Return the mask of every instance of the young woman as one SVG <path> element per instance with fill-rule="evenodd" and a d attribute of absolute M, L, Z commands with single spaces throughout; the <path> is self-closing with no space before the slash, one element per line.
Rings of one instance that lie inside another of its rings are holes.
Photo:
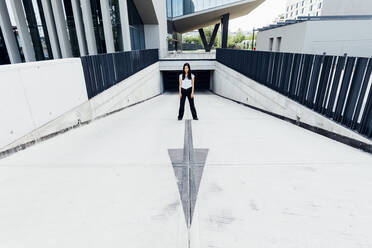
<path fill-rule="evenodd" d="M 179 90 L 180 104 L 179 111 L 178 120 L 182 120 L 184 113 L 184 108 L 186 97 L 188 98 L 189 103 L 191 112 L 194 120 L 198 120 L 197 114 L 196 111 L 194 104 L 194 84 L 195 76 L 191 72 L 190 64 L 186 63 L 183 66 L 183 70 L 182 74 L 179 75 Z"/>

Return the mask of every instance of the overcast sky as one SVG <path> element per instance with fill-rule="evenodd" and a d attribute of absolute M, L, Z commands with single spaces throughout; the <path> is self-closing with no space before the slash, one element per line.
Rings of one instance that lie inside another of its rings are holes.
<path fill-rule="evenodd" d="M 267 0 L 248 15 L 231 20 L 229 24 L 229 31 L 236 31 L 240 28 L 244 31 L 252 31 L 253 27 L 257 28 L 265 26 L 272 23 L 273 20 L 280 14 L 284 13 L 286 0 Z"/>

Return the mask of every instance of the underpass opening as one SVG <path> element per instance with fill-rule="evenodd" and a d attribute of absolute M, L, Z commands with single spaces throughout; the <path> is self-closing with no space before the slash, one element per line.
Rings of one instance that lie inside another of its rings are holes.
<path fill-rule="evenodd" d="M 179 88 L 179 80 L 178 82 L 179 75 L 183 72 L 181 71 L 162 71 L 163 81 L 163 86 L 164 92 L 178 92 Z M 195 92 L 197 92 L 208 91 L 210 88 L 211 70 L 193 70 L 192 72 L 195 76 Z"/>

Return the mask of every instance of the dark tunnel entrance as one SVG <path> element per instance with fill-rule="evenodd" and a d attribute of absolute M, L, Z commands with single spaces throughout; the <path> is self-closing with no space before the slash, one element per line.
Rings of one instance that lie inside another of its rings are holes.
<path fill-rule="evenodd" d="M 163 83 L 164 91 L 171 92 L 178 92 L 179 87 L 178 78 L 182 71 L 163 71 Z M 192 72 L 195 76 L 195 91 L 208 91 L 210 88 L 210 81 L 211 71 L 203 70 L 204 71 L 199 71 L 193 70 Z"/>

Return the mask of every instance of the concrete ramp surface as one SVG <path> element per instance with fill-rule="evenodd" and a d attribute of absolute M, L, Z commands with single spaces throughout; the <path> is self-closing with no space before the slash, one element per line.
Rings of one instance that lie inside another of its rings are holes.
<path fill-rule="evenodd" d="M 83 127 L 77 128 L 0 160 L 0 247 L 57 248 L 107 247 L 164 248 L 247 248 L 310 247 L 325 248 L 334 247 L 341 248 L 372 247 L 372 155 L 350 147 L 273 117 L 209 93 L 197 93 L 194 100 L 200 121 L 193 121 L 186 102 L 184 121 L 177 121 L 179 101 L 178 94 L 165 94 L 93 122 Z M 185 215 L 182 198 L 178 186 L 193 181 L 176 176 L 168 150 L 184 148 L 185 126 L 189 122 L 192 130 L 193 149 L 208 151 L 199 182 L 192 185 L 197 185 L 197 197 L 193 200 L 192 222 L 189 227 Z"/>

